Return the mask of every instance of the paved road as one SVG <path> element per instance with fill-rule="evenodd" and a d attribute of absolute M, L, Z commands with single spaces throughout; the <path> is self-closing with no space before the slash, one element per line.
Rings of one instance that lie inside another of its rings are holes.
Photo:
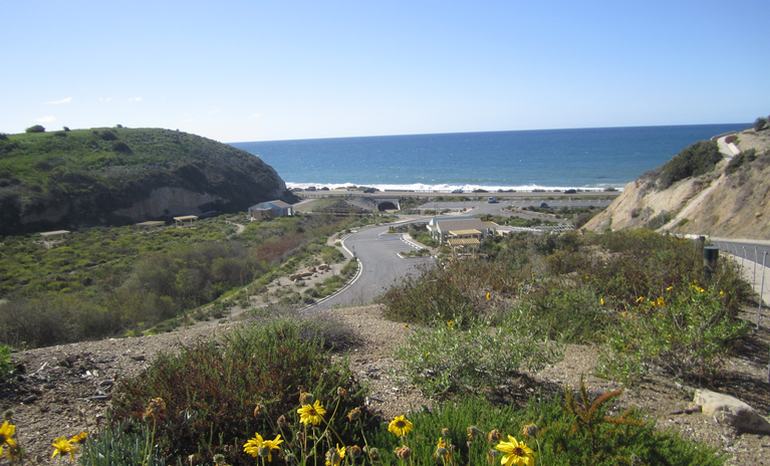
<path fill-rule="evenodd" d="M 611 203 L 612 199 L 571 198 L 562 198 L 560 199 L 555 199 L 503 200 L 497 203 L 490 203 L 483 201 L 456 201 L 428 202 L 418 207 L 418 209 L 424 209 L 439 210 L 448 209 L 452 210 L 465 209 L 473 209 L 466 215 L 482 215 L 486 214 L 508 216 L 512 215 L 511 210 L 504 210 L 509 206 L 521 208 L 530 207 L 539 207 L 542 202 L 546 202 L 550 207 L 586 207 L 594 206 L 599 207 L 606 207 Z"/>
<path fill-rule="evenodd" d="M 764 259 L 764 265 L 770 267 L 770 242 L 755 243 L 743 242 L 739 240 L 711 239 L 711 243 L 719 248 L 719 249 L 732 254 L 740 258 L 757 263 L 762 265 Z"/>
<path fill-rule="evenodd" d="M 413 250 L 413 248 L 401 240 L 401 235 L 388 233 L 388 225 L 364 228 L 348 236 L 344 241 L 345 246 L 360 260 L 363 267 L 360 277 L 350 286 L 331 298 L 306 309 L 309 310 L 318 310 L 331 308 L 337 306 L 352 306 L 369 304 L 389 288 L 395 282 L 401 280 L 405 276 L 418 274 L 422 267 L 434 265 L 434 261 L 431 257 L 411 258 L 401 259 L 396 253 Z"/>

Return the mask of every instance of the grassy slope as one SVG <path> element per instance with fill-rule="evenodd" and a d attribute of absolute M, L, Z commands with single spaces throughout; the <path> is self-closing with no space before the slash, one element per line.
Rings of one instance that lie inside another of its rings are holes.
<path fill-rule="evenodd" d="M 50 208 L 61 208 L 68 212 L 63 219 L 36 226 L 40 228 L 82 224 L 119 223 L 121 219 L 111 218 L 111 212 L 145 198 L 154 187 L 169 186 L 184 188 L 194 192 L 207 192 L 226 199 L 218 210 L 242 209 L 265 198 L 283 194 L 285 187 L 273 169 L 252 155 L 216 141 L 177 131 L 153 129 L 101 128 L 51 133 L 14 134 L 0 141 L 0 204 L 2 208 L 0 234 L 34 230 L 23 225 L 34 214 Z"/>

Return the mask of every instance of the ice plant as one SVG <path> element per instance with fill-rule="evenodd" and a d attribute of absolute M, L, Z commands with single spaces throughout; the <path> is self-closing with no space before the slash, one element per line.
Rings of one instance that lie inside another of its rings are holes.
<path fill-rule="evenodd" d="M 534 466 L 534 452 L 523 442 L 518 442 L 515 437 L 508 435 L 508 441 L 502 441 L 494 448 L 504 454 L 500 462 L 503 466 Z"/>
<path fill-rule="evenodd" d="M 243 449 L 245 453 L 255 458 L 266 457 L 268 462 L 272 462 L 272 451 L 280 449 L 279 445 L 283 442 L 279 433 L 273 440 L 265 440 L 259 433 L 255 433 L 254 437 L 245 443 Z"/>
<path fill-rule="evenodd" d="M 394 418 L 388 425 L 388 431 L 399 437 L 403 437 L 409 433 L 413 428 L 413 424 L 403 415 L 399 415 Z"/>
<path fill-rule="evenodd" d="M 300 416 L 300 423 L 307 425 L 317 426 L 322 422 L 324 414 L 326 414 L 326 410 L 321 404 L 319 400 L 315 400 L 313 404 L 306 404 L 301 406 L 297 411 Z"/>
<path fill-rule="evenodd" d="M 53 458 L 58 455 L 62 457 L 67 454 L 69 454 L 71 460 L 74 460 L 74 454 L 77 450 L 77 444 L 73 445 L 72 441 L 63 436 L 55 439 L 53 443 L 51 444 L 54 449 L 51 458 Z"/>
<path fill-rule="evenodd" d="M 10 458 L 14 450 L 18 446 L 14 438 L 16 427 L 15 425 L 6 420 L 0 426 L 0 459 L 3 455 L 4 447 L 8 448 L 7 456 Z"/>

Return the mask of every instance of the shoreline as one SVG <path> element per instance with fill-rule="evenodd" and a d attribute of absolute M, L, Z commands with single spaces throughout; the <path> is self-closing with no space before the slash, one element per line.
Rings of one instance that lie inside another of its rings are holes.
<path fill-rule="evenodd" d="M 625 184 L 621 185 L 611 184 L 596 186 L 549 186 L 532 184 L 524 185 L 483 185 L 458 183 L 454 184 L 444 183 L 432 184 L 414 183 L 410 184 L 356 183 L 328 183 L 290 182 L 286 181 L 286 187 L 291 190 L 307 192 L 320 191 L 324 192 L 333 191 L 357 191 L 372 187 L 379 193 L 410 193 L 433 194 L 476 194 L 493 193 L 497 194 L 512 193 L 563 193 L 568 190 L 571 194 L 579 193 L 605 193 L 622 192 Z"/>

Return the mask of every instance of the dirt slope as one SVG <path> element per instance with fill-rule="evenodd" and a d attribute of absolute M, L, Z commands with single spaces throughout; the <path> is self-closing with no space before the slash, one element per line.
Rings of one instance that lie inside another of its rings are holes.
<path fill-rule="evenodd" d="M 734 158 L 726 157 L 717 164 L 713 171 L 699 176 L 693 176 L 677 181 L 667 188 L 659 190 L 657 174 L 646 175 L 628 184 L 621 195 L 606 209 L 586 224 L 585 229 L 597 231 L 639 227 L 645 227 L 678 233 L 759 239 L 770 239 L 770 130 L 759 131 L 746 130 L 738 134 L 737 145 L 742 154 Z M 746 156 L 755 150 L 755 158 Z"/>

